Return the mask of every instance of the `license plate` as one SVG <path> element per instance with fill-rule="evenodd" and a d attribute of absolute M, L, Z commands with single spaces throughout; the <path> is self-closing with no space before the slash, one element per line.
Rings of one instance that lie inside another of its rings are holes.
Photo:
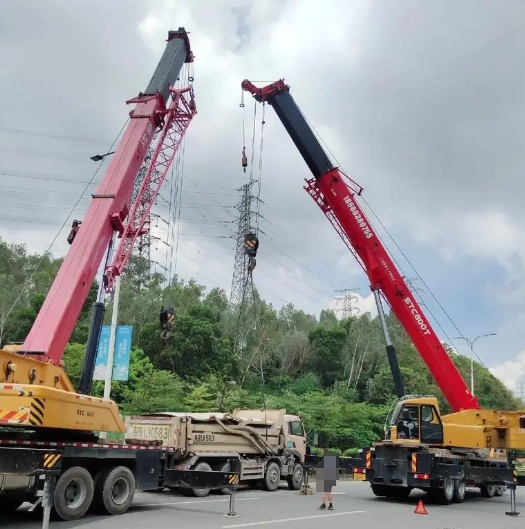
<path fill-rule="evenodd" d="M 354 473 L 353 476 L 354 480 L 361 481 L 365 481 L 365 474 L 361 473 Z"/>

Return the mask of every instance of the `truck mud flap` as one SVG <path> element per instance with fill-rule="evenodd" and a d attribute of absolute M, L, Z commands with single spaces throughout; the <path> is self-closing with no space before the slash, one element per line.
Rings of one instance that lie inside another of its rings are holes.
<path fill-rule="evenodd" d="M 25 476 L 46 473 L 58 473 L 61 467 L 62 451 L 22 448 L 4 447 L 0 447 L 0 474 L 5 474 Z"/>
<path fill-rule="evenodd" d="M 239 484 L 239 473 L 226 473 L 218 471 L 206 471 L 188 470 L 166 469 L 165 482 L 165 487 L 172 487 L 206 489 L 213 489 L 225 487 L 237 487 Z"/>

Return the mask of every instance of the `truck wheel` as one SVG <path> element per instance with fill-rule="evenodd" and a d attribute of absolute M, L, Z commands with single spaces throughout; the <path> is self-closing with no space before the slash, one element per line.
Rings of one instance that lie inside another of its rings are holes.
<path fill-rule="evenodd" d="M 95 502 L 98 511 L 106 514 L 117 515 L 125 513 L 129 508 L 134 498 L 136 487 L 136 483 L 134 475 L 130 469 L 124 466 L 118 466 L 105 469 L 100 472 L 95 479 L 96 487 L 94 504 Z"/>
<path fill-rule="evenodd" d="M 498 497 L 503 495 L 505 492 L 507 487 L 504 485 L 497 485 L 495 491 L 494 495 Z"/>
<path fill-rule="evenodd" d="M 268 491 L 275 491 L 279 487 L 280 479 L 280 469 L 277 463 L 271 461 L 267 466 L 263 484 L 264 489 Z"/>
<path fill-rule="evenodd" d="M 466 494 L 466 483 L 464 480 L 460 479 L 458 480 L 454 480 L 454 494 L 453 501 L 456 503 L 461 503 L 464 501 Z"/>
<path fill-rule="evenodd" d="M 491 498 L 495 495 L 496 489 L 496 485 L 492 484 L 482 484 L 480 487 L 481 496 L 485 498 Z"/>
<path fill-rule="evenodd" d="M 61 475 L 56 485 L 54 493 L 54 509 L 56 513 L 62 520 L 67 521 L 79 519 L 87 512 L 92 502 L 94 495 L 94 486 L 93 479 L 89 471 L 82 467 L 76 466 L 68 469 Z"/>
<path fill-rule="evenodd" d="M 226 473 L 230 472 L 230 464 L 231 463 L 227 462 L 221 465 L 218 470 L 221 472 Z M 220 493 L 226 495 L 230 495 L 231 493 L 231 489 L 227 487 L 222 487 L 218 489 Z"/>
<path fill-rule="evenodd" d="M 450 478 L 443 478 L 442 488 L 438 489 L 432 494 L 440 504 L 449 504 L 453 501 L 454 495 L 454 480 Z"/>
<path fill-rule="evenodd" d="M 304 472 L 303 466 L 299 463 L 296 463 L 293 468 L 292 474 L 287 476 L 287 483 L 290 490 L 299 490 L 303 484 Z"/>
<path fill-rule="evenodd" d="M 208 495 L 211 489 L 207 488 L 198 488 L 200 489 L 194 488 L 194 489 L 190 489 L 191 496 L 192 495 L 198 497 L 204 497 Z M 211 466 L 207 463 L 205 462 L 201 462 L 197 464 L 193 470 L 211 472 L 212 470 Z"/>
<path fill-rule="evenodd" d="M 0 498 L 0 512 L 11 513 L 15 512 L 24 502 L 24 501 L 8 495 L 2 495 Z"/>

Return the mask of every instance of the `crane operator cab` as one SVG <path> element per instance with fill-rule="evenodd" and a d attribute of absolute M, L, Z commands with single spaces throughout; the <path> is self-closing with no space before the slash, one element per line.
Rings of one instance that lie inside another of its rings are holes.
<path fill-rule="evenodd" d="M 437 401 L 434 397 L 404 397 L 397 402 L 387 417 L 387 422 L 385 426 L 385 440 L 394 441 L 415 441 L 423 443 L 436 444 L 441 444 L 443 441 L 443 425 L 440 416 Z"/>
<path fill-rule="evenodd" d="M 174 308 L 170 306 L 166 308 L 163 306 L 160 311 L 159 319 L 160 319 L 161 334 L 162 338 L 166 339 L 168 337 L 169 333 L 173 327 L 176 318 L 176 314 Z"/>

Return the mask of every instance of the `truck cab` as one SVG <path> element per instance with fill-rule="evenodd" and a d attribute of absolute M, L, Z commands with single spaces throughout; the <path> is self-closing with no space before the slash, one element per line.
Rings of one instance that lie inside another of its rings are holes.
<path fill-rule="evenodd" d="M 444 436 L 438 401 L 435 397 L 429 396 L 407 396 L 398 400 L 389 413 L 387 419 L 385 426 L 385 440 L 394 442 L 399 441 L 406 443 L 408 442 L 432 444 L 442 444 Z"/>
<path fill-rule="evenodd" d="M 301 461 L 304 462 L 306 454 L 307 441 L 303 423 L 300 417 L 295 415 L 290 415 L 284 415 L 283 428 L 283 435 L 286 448 L 294 451 L 298 454 Z"/>

